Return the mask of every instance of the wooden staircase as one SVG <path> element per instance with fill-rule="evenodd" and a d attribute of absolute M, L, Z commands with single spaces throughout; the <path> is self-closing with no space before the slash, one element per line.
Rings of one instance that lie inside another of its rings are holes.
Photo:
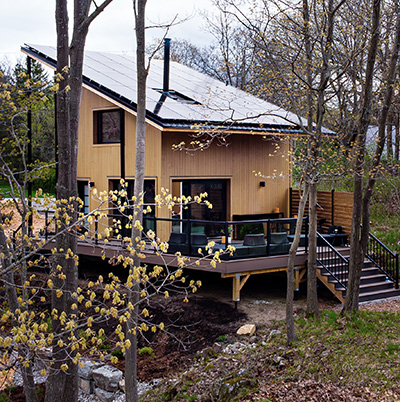
<path fill-rule="evenodd" d="M 373 262 L 377 254 L 371 254 L 373 258 L 367 258 L 364 262 L 361 275 L 360 286 L 359 301 L 364 302 L 374 300 L 386 299 L 393 297 L 400 297 L 400 289 L 396 288 L 396 277 L 398 282 L 398 271 L 399 267 L 398 256 L 392 252 L 394 258 L 390 264 L 389 270 L 385 271 L 385 267 L 379 266 Z M 345 302 L 348 280 L 348 266 L 350 251 L 350 247 L 339 247 L 335 248 L 328 244 L 318 247 L 317 253 L 318 257 L 317 270 L 317 276 L 320 280 L 341 302 Z M 390 260 L 386 257 L 380 260 L 387 262 Z"/>

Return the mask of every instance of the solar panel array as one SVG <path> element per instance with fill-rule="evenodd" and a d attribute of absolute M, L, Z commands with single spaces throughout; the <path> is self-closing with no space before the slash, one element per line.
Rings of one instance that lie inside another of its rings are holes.
<path fill-rule="evenodd" d="M 184 120 L 192 122 L 208 122 L 260 124 L 265 128 L 269 126 L 283 126 L 292 127 L 299 124 L 299 119 L 296 115 L 234 87 L 226 85 L 215 79 L 176 62 L 170 62 L 170 71 L 169 88 L 197 102 L 188 102 L 180 101 L 171 97 L 165 97 L 157 109 L 156 106 L 161 97 L 160 90 L 163 84 L 163 73 L 164 67 L 163 60 L 152 60 L 147 81 L 147 94 L 146 98 L 147 110 L 152 113 L 157 110 L 157 116 L 163 120 Z M 136 59 L 133 53 L 108 53 L 88 51 L 85 54 L 83 75 L 97 85 L 114 92 L 135 103 L 137 99 Z M 34 45 L 27 45 L 31 52 L 39 52 L 45 55 L 55 63 L 57 50 L 53 47 Z"/>

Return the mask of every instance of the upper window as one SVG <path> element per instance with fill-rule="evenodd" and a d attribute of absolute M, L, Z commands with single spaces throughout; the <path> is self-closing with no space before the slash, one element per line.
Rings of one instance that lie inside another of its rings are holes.
<path fill-rule="evenodd" d="M 111 143 L 119 143 L 121 140 L 121 133 L 124 129 L 123 124 L 123 119 L 124 113 L 122 109 L 112 110 L 94 111 L 94 143 L 98 144 Z"/>

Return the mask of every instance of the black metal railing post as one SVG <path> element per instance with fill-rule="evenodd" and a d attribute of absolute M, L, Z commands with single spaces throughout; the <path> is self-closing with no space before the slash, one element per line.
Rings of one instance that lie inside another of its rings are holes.
<path fill-rule="evenodd" d="M 188 243 L 188 247 L 189 253 L 190 255 L 192 250 L 191 237 L 191 221 L 189 217 L 187 219 L 187 229 Z"/>
<path fill-rule="evenodd" d="M 308 251 L 308 246 L 309 238 L 308 240 L 309 230 L 309 217 L 307 216 L 305 220 L 305 253 L 309 252 Z"/>
<path fill-rule="evenodd" d="M 98 242 L 98 217 L 96 214 L 95 219 L 95 243 L 97 246 Z"/>
<path fill-rule="evenodd" d="M 347 289 L 347 280 L 349 268 L 349 260 L 340 254 L 340 252 L 333 247 L 321 234 L 317 232 L 317 243 L 321 244 L 317 248 L 317 262 L 345 289 Z"/>
<path fill-rule="evenodd" d="M 267 220 L 267 256 L 270 256 L 270 251 L 271 235 L 271 224 L 270 220 Z"/>
<path fill-rule="evenodd" d="M 370 232 L 368 241 L 366 257 L 376 265 L 394 284 L 398 289 L 399 275 L 399 261 L 398 254 L 392 251 L 377 238 Z"/>
<path fill-rule="evenodd" d="M 46 209 L 45 214 L 45 239 L 47 242 L 48 238 L 48 224 L 49 226 L 48 219 L 48 212 Z"/>
<path fill-rule="evenodd" d="M 228 246 L 228 231 L 229 231 L 228 227 L 228 223 L 229 222 L 225 221 L 224 226 L 224 230 L 225 242 L 224 249 L 226 250 Z"/>

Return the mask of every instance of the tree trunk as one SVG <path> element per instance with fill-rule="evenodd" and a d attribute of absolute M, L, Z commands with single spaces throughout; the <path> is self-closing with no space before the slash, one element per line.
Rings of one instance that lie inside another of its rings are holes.
<path fill-rule="evenodd" d="M 395 123 L 394 121 L 395 128 L 395 132 L 394 151 L 394 156 L 395 162 L 398 162 L 400 159 L 399 160 L 400 154 L 400 117 L 398 112 L 396 112 L 395 115 Z"/>
<path fill-rule="evenodd" d="M 69 141 L 70 129 L 69 100 L 69 93 L 64 89 L 69 85 L 68 74 L 66 68 L 69 68 L 69 50 L 68 19 L 67 0 L 56 0 L 57 52 L 57 73 L 63 78 L 59 80 L 59 88 L 57 96 L 56 112 L 57 128 L 58 158 L 58 179 L 56 185 L 57 199 L 68 198 L 69 182 L 69 169 L 71 161 L 71 149 Z M 62 350 L 54 343 L 53 345 L 52 356 L 55 361 L 53 366 L 48 370 L 49 374 L 46 384 L 46 389 L 45 402 L 57 402 L 63 399 L 66 375 L 60 368 L 63 361 L 67 359 L 66 353 Z M 65 296 L 57 297 L 54 290 L 51 297 L 52 303 L 52 308 L 60 312 L 65 310 L 66 305 Z M 68 233 L 58 237 L 56 243 L 57 251 L 61 248 L 67 250 L 70 246 L 68 238 Z M 52 269 L 54 273 L 58 264 L 62 265 L 65 274 L 68 269 L 65 265 L 65 261 L 61 253 L 54 256 Z M 62 288 L 63 282 L 57 275 L 53 275 L 54 289 L 58 289 Z M 56 334 L 60 332 L 60 321 L 52 318 L 52 331 Z M 78 391 L 72 389 L 71 393 L 75 394 Z M 66 261 L 67 264 L 72 261 Z"/>
<path fill-rule="evenodd" d="M 313 181 L 310 185 L 309 200 L 309 242 L 308 259 L 307 282 L 307 314 L 312 315 L 319 316 L 319 310 L 317 292 L 316 258 L 316 252 L 317 238 L 316 234 L 317 230 L 317 184 Z"/>
<path fill-rule="evenodd" d="M 75 199 L 77 194 L 78 131 L 85 41 L 90 23 L 97 17 L 112 0 L 106 0 L 89 15 L 92 0 L 74 0 L 74 24 L 71 45 L 69 45 L 67 0 L 56 0 L 57 55 L 57 72 L 62 78 L 59 82 L 56 116 L 57 120 L 58 160 L 58 173 L 56 189 L 57 195 L 57 200 L 70 200 Z M 73 258 L 65 258 L 65 253 L 58 250 L 71 250 L 73 254 L 77 255 L 77 240 L 74 234 L 68 231 L 58 236 L 56 242 L 57 252 L 54 257 L 53 266 L 53 272 L 57 272 L 55 267 L 60 264 L 66 277 L 64 281 L 58 279 L 58 275 L 53 275 L 54 289 L 52 293 L 52 308 L 70 314 L 73 301 L 72 296 L 77 287 L 78 279 L 78 269 Z M 76 402 L 78 398 L 78 386 L 77 365 L 72 363 L 72 359 L 76 353 L 70 350 L 61 349 L 54 343 L 53 348 L 53 357 L 57 360 L 54 364 L 46 384 L 46 402 Z M 75 201 L 68 201 L 74 212 L 63 206 L 66 212 L 71 217 L 74 223 L 77 217 L 77 210 Z M 60 322 L 53 318 L 52 323 L 53 332 L 60 333 Z M 61 364 L 68 364 L 67 373 L 60 370 Z M 61 297 L 56 296 L 56 289 L 64 289 Z M 67 222 L 61 221 L 62 225 Z"/>
<path fill-rule="evenodd" d="M 393 162 L 393 119 L 394 115 L 392 112 L 390 120 L 387 126 L 387 143 L 386 141 L 387 149 L 387 154 L 388 162 L 391 163 Z"/>
<path fill-rule="evenodd" d="M 294 287 L 294 267 L 295 259 L 300 240 L 301 230 L 302 232 L 303 220 L 305 207 L 308 195 L 308 184 L 305 184 L 304 191 L 300 202 L 298 206 L 298 215 L 296 224 L 296 228 L 294 238 L 289 253 L 287 272 L 287 283 L 286 306 L 286 315 L 287 335 L 287 339 L 288 343 L 290 343 L 297 339 L 294 328 L 293 311 Z"/>
<path fill-rule="evenodd" d="M 346 293 L 346 298 L 342 313 L 347 313 L 358 310 L 360 278 L 364 256 L 361 235 L 361 225 L 363 213 L 363 188 L 364 166 L 366 139 L 366 135 L 370 120 L 371 112 L 373 77 L 374 69 L 379 39 L 380 15 L 380 0 L 372 0 L 373 7 L 371 39 L 369 44 L 366 74 L 363 92 L 362 106 L 360 112 L 356 142 L 353 150 L 354 154 L 354 191 L 353 208 L 350 256 L 348 285 Z"/>
<path fill-rule="evenodd" d="M 145 148 L 146 126 L 145 116 L 146 110 L 146 89 L 147 69 L 145 63 L 145 14 L 146 0 L 134 0 L 135 22 L 137 45 L 136 58 L 137 56 L 137 98 L 136 143 L 135 178 L 134 193 L 136 200 L 135 212 L 136 214 L 134 219 L 143 224 L 143 205 L 142 205 L 144 186 L 145 168 Z M 134 284 L 129 293 L 129 300 L 135 308 L 127 324 L 127 331 L 126 338 L 131 342 L 131 347 L 126 351 L 125 362 L 125 375 L 126 397 L 126 402 L 136 402 L 140 399 L 138 398 L 137 377 L 137 333 L 136 329 L 138 322 L 139 284 L 134 280 Z M 142 234 L 140 230 L 132 228 L 132 241 L 138 251 L 138 245 Z M 140 259 L 136 254 L 134 257 L 134 269 L 140 268 Z"/>

